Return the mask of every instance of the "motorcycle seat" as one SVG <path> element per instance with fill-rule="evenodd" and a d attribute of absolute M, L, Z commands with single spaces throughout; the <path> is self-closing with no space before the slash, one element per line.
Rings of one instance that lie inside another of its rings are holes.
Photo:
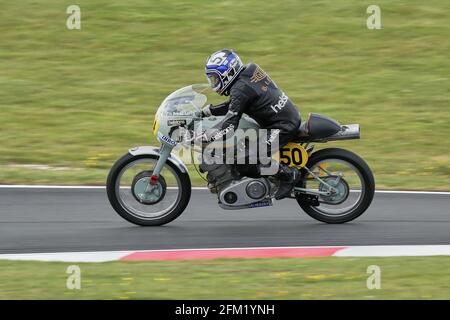
<path fill-rule="evenodd" d="M 326 138 L 335 134 L 341 130 L 341 125 L 336 121 L 326 116 L 314 113 L 309 113 L 307 120 L 303 121 L 299 127 L 297 137 L 302 141 L 309 141 L 320 140 Z"/>

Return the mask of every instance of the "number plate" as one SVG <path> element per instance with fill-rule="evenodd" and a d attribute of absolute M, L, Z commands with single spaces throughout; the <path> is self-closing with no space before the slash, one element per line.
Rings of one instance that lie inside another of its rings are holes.
<path fill-rule="evenodd" d="M 300 144 L 296 143 L 289 143 L 281 148 L 279 152 L 276 153 L 273 157 L 273 159 L 284 165 L 292 167 L 304 167 L 308 160 L 308 153 Z"/>

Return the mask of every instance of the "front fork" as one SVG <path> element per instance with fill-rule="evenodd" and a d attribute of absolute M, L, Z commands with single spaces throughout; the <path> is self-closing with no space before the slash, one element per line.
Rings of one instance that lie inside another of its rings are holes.
<path fill-rule="evenodd" d="M 170 155 L 172 150 L 175 146 L 164 141 L 162 141 L 162 143 L 158 160 L 153 170 L 152 176 L 150 178 L 150 182 L 149 180 L 150 185 L 155 186 L 158 181 L 160 173 Z"/>

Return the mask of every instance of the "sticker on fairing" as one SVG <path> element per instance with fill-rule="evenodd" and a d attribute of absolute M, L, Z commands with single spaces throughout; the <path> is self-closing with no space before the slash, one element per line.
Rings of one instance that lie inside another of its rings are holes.
<path fill-rule="evenodd" d="M 188 122 L 184 119 L 174 119 L 170 120 L 167 120 L 167 125 L 170 126 L 185 126 L 187 123 Z"/>
<path fill-rule="evenodd" d="M 174 146 L 178 143 L 177 142 L 169 137 L 168 137 L 164 135 L 160 132 L 158 132 L 157 136 L 160 141 L 163 142 L 164 142 L 170 145 Z"/>

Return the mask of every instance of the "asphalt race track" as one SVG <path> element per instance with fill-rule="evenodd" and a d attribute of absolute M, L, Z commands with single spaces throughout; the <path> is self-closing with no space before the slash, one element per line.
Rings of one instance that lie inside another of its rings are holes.
<path fill-rule="evenodd" d="M 290 199 L 278 202 L 272 207 L 246 210 L 226 211 L 219 208 L 215 197 L 206 190 L 193 190 L 190 204 L 185 212 L 175 221 L 165 226 L 157 227 L 139 227 L 122 220 L 109 205 L 104 189 L 54 189 L 0 188 L 0 253 L 19 253 L 83 251 L 132 250 L 157 249 L 292 246 L 391 245 L 450 244 L 450 194 L 409 194 L 377 193 L 371 207 L 362 217 L 350 223 L 339 225 L 329 225 L 315 221 L 303 213 L 295 201 Z"/>

